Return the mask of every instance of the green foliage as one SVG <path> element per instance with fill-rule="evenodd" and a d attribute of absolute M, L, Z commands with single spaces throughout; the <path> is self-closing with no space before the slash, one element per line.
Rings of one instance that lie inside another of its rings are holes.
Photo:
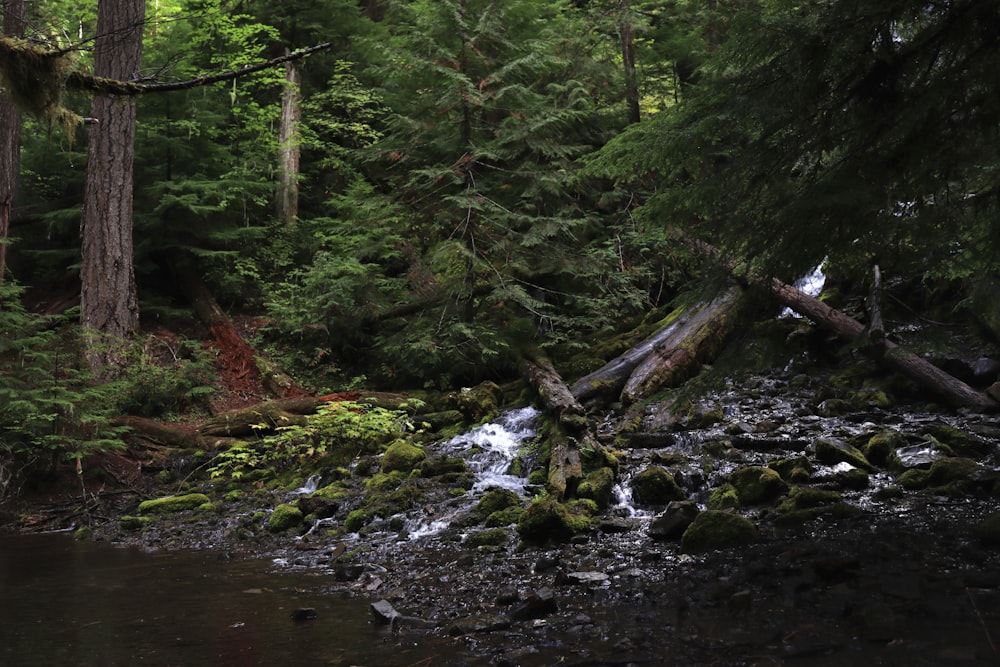
<path fill-rule="evenodd" d="M 239 479 L 251 471 L 268 467 L 281 468 L 291 465 L 302 466 L 341 466 L 363 454 L 374 454 L 413 427 L 405 412 L 386 409 L 356 402 L 339 402 L 322 405 L 315 415 L 309 416 L 305 426 L 297 425 L 279 428 L 275 434 L 263 436 L 257 441 L 242 441 L 217 454 L 207 471 L 212 479 L 223 477 Z"/>
<path fill-rule="evenodd" d="M 0 412 L 0 458 L 48 462 L 62 457 L 73 458 L 101 450 L 122 448 L 123 429 L 110 425 L 108 417 L 116 413 L 115 386 L 94 384 L 90 370 L 78 363 L 79 338 L 77 328 L 65 324 L 66 318 L 37 315 L 25 311 L 19 302 L 20 288 L 7 279 L 0 288 L 4 307 L 0 312 Z"/>

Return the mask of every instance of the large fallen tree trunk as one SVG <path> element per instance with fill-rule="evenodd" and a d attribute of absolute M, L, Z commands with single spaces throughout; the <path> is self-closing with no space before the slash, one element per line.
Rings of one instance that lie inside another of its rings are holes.
<path fill-rule="evenodd" d="M 630 403 L 651 395 L 660 389 L 678 386 L 697 373 L 703 364 L 715 358 L 736 327 L 743 300 L 743 291 L 734 286 L 694 313 L 670 336 L 653 347 L 652 351 L 634 369 L 622 389 L 621 396 L 623 402 Z"/>
<path fill-rule="evenodd" d="M 922 358 L 887 340 L 878 340 L 878 334 L 864 350 L 890 367 L 941 398 L 954 407 L 963 407 L 983 411 L 995 411 L 1000 409 L 1000 404 L 989 395 L 970 386 Z M 860 322 L 793 287 L 775 278 L 765 278 L 758 276 L 736 275 L 733 263 L 722 262 L 744 285 L 758 284 L 769 290 L 781 303 L 846 340 L 854 340 L 863 336 L 866 328 Z M 715 260 L 720 261 L 719 251 L 709 244 L 690 237 L 678 230 L 679 237 L 692 248 Z"/>
<path fill-rule="evenodd" d="M 283 426 L 306 424 L 305 415 L 312 414 L 325 402 L 322 398 L 312 397 L 299 397 L 270 401 L 249 407 L 224 412 L 202 423 L 198 428 L 198 433 L 205 436 L 217 436 L 240 437 L 250 435 L 263 427 L 268 430 Z"/>
<path fill-rule="evenodd" d="M 632 402 L 655 392 L 662 388 L 677 386 L 698 372 L 701 366 L 718 354 L 722 345 L 735 328 L 742 302 L 742 291 L 738 288 L 731 288 L 710 302 L 701 302 L 672 317 L 668 325 L 599 369 L 576 381 L 571 388 L 573 396 L 581 402 L 596 398 L 620 398 L 625 402 Z"/>
<path fill-rule="evenodd" d="M 869 352 L 876 351 L 878 359 L 940 397 L 955 407 L 965 407 L 983 411 L 994 411 L 1000 408 L 1000 404 L 987 394 L 970 386 L 922 358 L 883 338 L 877 345 L 867 347 Z M 793 310 L 835 333 L 838 337 L 848 340 L 859 339 L 865 332 L 865 327 L 860 322 L 791 286 L 773 278 L 767 285 L 770 291 L 779 301 Z"/>

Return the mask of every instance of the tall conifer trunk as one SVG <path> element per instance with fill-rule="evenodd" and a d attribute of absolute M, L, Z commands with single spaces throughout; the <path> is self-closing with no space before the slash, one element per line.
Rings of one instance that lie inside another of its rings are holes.
<path fill-rule="evenodd" d="M 290 61 L 286 63 L 285 82 L 282 93 L 279 138 L 279 164 L 276 209 L 277 218 L 287 226 L 293 225 L 298 214 L 298 180 L 300 161 L 300 145 L 299 128 L 301 113 L 300 75 L 294 62 Z"/>
<path fill-rule="evenodd" d="M 631 14 L 630 0 L 620 0 L 621 20 L 620 34 L 625 84 L 625 94 L 628 113 L 630 123 L 638 123 L 640 119 L 639 92 L 636 72 L 635 49 L 633 30 L 633 20 Z"/>
<path fill-rule="evenodd" d="M 133 164 L 136 110 L 135 98 L 103 94 L 94 96 L 90 115 L 97 121 L 90 131 L 85 195 L 81 225 L 82 247 L 81 282 L 81 323 L 88 334 L 86 355 L 91 367 L 102 374 L 112 373 L 121 360 L 121 345 L 138 327 L 138 306 L 133 266 L 132 216 L 133 192 Z M 144 0 L 100 0 L 98 6 L 97 37 L 95 41 L 94 72 L 96 76 L 126 81 L 135 80 L 139 74 L 145 4 Z"/>
<path fill-rule="evenodd" d="M 2 287 L 6 270 L 7 243 L 15 193 L 18 184 L 20 163 L 19 140 L 21 118 L 18 110 L 11 99 L 0 91 L 0 287 Z M 3 31 L 6 35 L 20 36 L 24 31 L 26 19 L 25 10 L 25 0 L 3 0 L 3 12 L 4 16 Z M 2 308 L 2 297 L 0 297 L 0 308 Z"/>

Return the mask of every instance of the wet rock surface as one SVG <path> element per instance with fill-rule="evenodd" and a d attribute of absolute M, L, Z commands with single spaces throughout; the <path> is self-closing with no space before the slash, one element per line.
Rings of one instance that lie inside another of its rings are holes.
<path fill-rule="evenodd" d="M 993 525 L 1000 507 L 998 430 L 994 417 L 929 409 L 880 407 L 862 396 L 827 396 L 822 381 L 789 376 L 754 379 L 704 397 L 689 423 L 671 416 L 668 404 L 649 404 L 630 433 L 611 415 L 606 427 L 620 436 L 608 444 L 620 463 L 611 500 L 587 530 L 524 542 L 516 529 L 518 515 L 537 491 L 522 475 L 503 479 L 507 493 L 490 492 L 477 481 L 440 476 L 405 478 L 421 492 L 419 502 L 383 517 L 366 517 L 358 532 L 344 529 L 356 502 L 347 496 L 282 532 L 267 531 L 273 508 L 312 494 L 268 491 L 203 507 L 130 530 L 116 522 L 97 529 L 97 538 L 161 548 L 188 546 L 212 548 L 233 556 L 272 556 L 276 567 L 315 571 L 317 589 L 366 599 L 386 625 L 386 642 L 447 641 L 462 656 L 454 665 L 1000 665 L 1000 550 Z M 713 504 L 751 525 L 754 534 L 720 547 L 684 551 L 682 537 Z M 660 490 L 630 498 L 633 476 L 654 469 Z M 460 456 L 464 445 L 451 441 L 427 456 Z"/>

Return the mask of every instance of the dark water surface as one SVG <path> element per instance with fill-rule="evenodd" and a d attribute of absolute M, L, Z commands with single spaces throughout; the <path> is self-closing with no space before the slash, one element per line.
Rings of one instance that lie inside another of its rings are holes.
<path fill-rule="evenodd" d="M 368 602 L 323 592 L 323 575 L 273 571 L 270 561 L 228 561 L 206 552 L 148 552 L 85 541 L 79 542 L 64 534 L 47 535 L 0 536 L 0 666 L 221 665 L 387 665 L 438 664 L 439 647 L 431 636 L 423 646 L 400 642 L 381 627 L 373 624 Z M 317 619 L 295 623 L 291 614 L 298 608 L 316 608 Z"/>

